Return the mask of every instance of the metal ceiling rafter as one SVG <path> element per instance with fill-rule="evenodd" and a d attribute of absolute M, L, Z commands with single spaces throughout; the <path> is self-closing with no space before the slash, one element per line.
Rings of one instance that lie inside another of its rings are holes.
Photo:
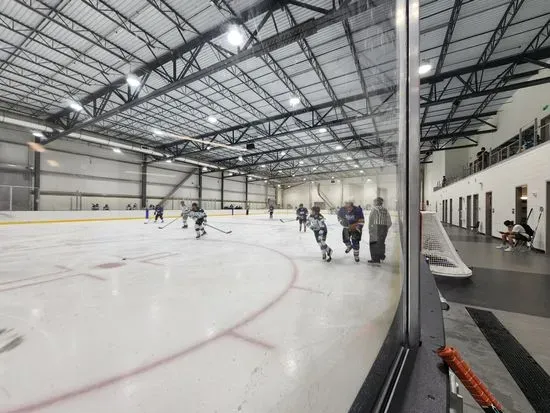
<path fill-rule="evenodd" d="M 149 0 L 147 1 L 164 14 L 171 21 L 176 25 L 181 21 L 192 30 L 195 34 L 200 35 L 200 32 L 189 22 L 182 17 L 179 13 L 163 0 Z M 253 110 L 248 112 L 260 119 L 263 115 L 258 111 L 248 102 L 244 101 L 237 95 L 220 83 L 209 77 L 215 84 L 213 88 L 223 95 L 219 89 L 224 89 L 235 97 L 234 99 L 229 98 L 238 105 L 247 107 Z M 254 91 L 261 97 L 259 90 L 267 94 L 259 85 L 236 65 L 228 69 L 240 82 L 250 88 L 250 82 L 255 85 Z M 224 58 L 229 57 L 230 53 L 221 47 L 212 42 L 207 43 L 214 49 L 212 50 L 222 54 Z M 273 12 L 270 8 L 250 39 L 252 39 L 266 22 L 268 17 Z M 176 152 L 180 155 L 184 154 L 184 150 L 187 148 L 188 144 L 186 143 Z M 243 76 L 247 76 L 247 81 L 244 81 L 233 72 L 239 73 Z M 271 103 L 277 100 L 268 95 Z M 220 134 L 223 139 L 228 140 L 227 138 Z M 219 56 L 218 60 L 223 60 Z M 241 101 L 236 103 L 236 99 Z M 247 45 L 243 46 L 246 50 Z M 263 131 L 264 135 L 266 131 Z"/>
<path fill-rule="evenodd" d="M 444 38 L 434 73 L 434 77 L 440 74 L 444 64 L 455 28 L 459 17 L 460 11 L 465 0 L 455 0 L 451 13 Z M 432 101 L 437 92 L 437 83 L 432 83 L 430 86 L 430 90 L 427 98 Z M 429 107 L 425 107 L 420 124 L 424 125 L 427 116 L 429 112 Z M 444 89 L 450 84 L 450 81 Z"/>
<path fill-rule="evenodd" d="M 472 115 L 475 118 L 478 114 L 482 113 L 498 92 L 495 92 L 494 90 L 504 89 L 506 84 L 514 74 L 515 70 L 517 69 L 518 63 L 512 63 L 509 67 L 493 80 L 489 85 L 493 87 L 493 92 L 486 95 L 485 99 L 479 105 Z M 550 37 L 550 19 L 548 19 L 535 36 L 523 51 L 524 55 L 530 51 L 540 48 Z M 471 122 L 471 120 L 467 120 L 454 131 L 456 132 L 461 131 L 467 127 Z M 550 78 L 538 79 L 546 84 L 550 79 Z M 527 81 L 522 83 L 526 84 L 531 82 Z"/>
<path fill-rule="evenodd" d="M 309 43 L 305 38 L 301 38 L 297 42 L 299 46 L 313 70 L 316 74 L 324 88 L 333 102 L 339 100 L 321 65 L 319 63 Z M 283 7 L 291 23 L 296 26 L 297 22 L 287 4 L 283 6 Z M 340 115 L 347 118 L 347 114 L 343 106 L 339 106 Z M 348 123 L 348 126 L 353 135 L 357 135 L 357 132 L 351 123 Z M 328 129 L 333 138 L 337 138 L 337 136 L 331 128 Z M 350 0 L 346 0 L 340 5 L 345 6 L 349 5 Z M 347 19 L 343 19 L 342 22 L 347 21 Z M 383 157 L 383 151 L 380 156 Z"/>
<path fill-rule="evenodd" d="M 141 75 L 147 72 L 152 71 L 165 65 L 165 64 L 173 62 L 174 59 L 179 59 L 187 53 L 190 53 L 198 47 L 203 44 L 213 40 L 223 34 L 225 29 L 225 25 L 221 25 L 215 27 L 199 36 L 193 38 L 179 46 L 164 54 L 159 56 L 155 60 L 137 68 L 134 72 L 137 75 Z M 110 83 L 84 98 L 79 102 L 82 104 L 87 104 L 97 97 L 107 93 L 111 90 L 116 89 L 126 84 L 126 79 L 124 73 L 120 78 Z M 261 14 L 271 6 L 273 0 L 262 0 L 247 9 L 241 11 L 240 15 L 246 22 L 256 16 Z M 59 116 L 63 113 L 59 112 L 54 116 Z M 70 110 L 65 109 L 66 113 Z"/>
<path fill-rule="evenodd" d="M 157 89 L 144 96 L 140 97 L 94 117 L 81 122 L 70 129 L 57 134 L 56 137 L 60 137 L 94 124 L 102 120 L 113 116 L 118 113 L 128 110 L 174 90 L 179 89 L 192 82 L 236 64 L 241 61 L 264 54 L 269 51 L 278 49 L 303 37 L 306 37 L 314 33 L 318 30 L 331 25 L 343 19 L 357 14 L 367 10 L 368 8 L 365 3 L 358 2 L 352 4 L 348 7 L 339 8 L 320 18 L 307 21 L 297 26 L 289 28 L 280 34 L 266 39 L 260 44 L 252 46 L 251 48 L 221 62 L 215 63 L 208 67 L 192 73 L 184 78 Z"/>
<path fill-rule="evenodd" d="M 264 55 L 259 56 L 264 63 L 278 78 L 288 89 L 290 92 L 299 97 L 302 104 L 307 107 L 312 107 L 311 103 L 296 85 L 294 82 L 286 72 L 273 57 L 269 52 Z M 262 44 L 257 38 L 257 34 L 253 33 L 242 21 L 226 0 L 220 0 L 220 3 L 224 5 L 231 18 L 236 18 L 238 23 L 245 28 L 250 36 L 256 40 L 257 44 Z M 276 2 L 280 7 L 285 7 L 285 2 L 278 1 Z M 319 113 L 314 113 L 320 123 L 322 120 Z M 315 140 L 319 139 L 313 134 L 308 134 L 309 137 Z M 330 132 L 334 139 L 338 137 L 329 128 L 329 134 Z M 303 121 L 298 118 L 293 119 L 300 125 Z M 288 112 L 286 108 L 283 111 Z"/>
<path fill-rule="evenodd" d="M 483 67 L 490 59 L 504 35 L 510 25 L 519 11 L 525 0 L 510 0 L 507 8 L 485 47 L 477 62 L 478 66 Z M 459 95 L 461 96 L 469 92 L 469 89 L 479 90 L 483 77 L 476 76 L 477 72 L 475 72 L 470 74 Z M 447 117 L 447 122 L 443 124 L 441 128 L 438 128 L 438 134 L 449 133 L 448 124 L 454 116 L 460 105 L 460 98 L 451 108 Z M 483 76 L 483 71 L 481 73 Z"/>

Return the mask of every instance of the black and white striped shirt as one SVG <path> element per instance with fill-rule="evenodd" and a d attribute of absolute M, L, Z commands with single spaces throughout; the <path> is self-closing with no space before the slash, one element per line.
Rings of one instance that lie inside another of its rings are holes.
<path fill-rule="evenodd" d="M 382 206 L 374 206 L 371 211 L 369 217 L 369 227 L 375 225 L 383 225 L 391 228 L 392 223 L 390 215 L 387 209 Z"/>

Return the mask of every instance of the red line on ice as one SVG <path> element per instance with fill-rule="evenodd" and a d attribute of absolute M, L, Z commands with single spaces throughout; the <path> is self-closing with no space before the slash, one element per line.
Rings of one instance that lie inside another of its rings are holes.
<path fill-rule="evenodd" d="M 258 339 L 256 339 L 252 337 L 241 334 L 235 331 L 227 332 L 227 336 L 231 336 L 255 345 L 271 350 L 275 348 L 273 345 Z"/>
<path fill-rule="evenodd" d="M 60 271 L 56 271 L 56 272 L 38 275 L 15 280 L 6 281 L 4 282 L 0 282 L 0 285 L 4 285 L 9 284 L 24 282 L 30 280 L 56 275 L 71 271 L 71 269 L 67 267 L 61 266 L 58 265 L 57 267 L 62 269 Z"/>
<path fill-rule="evenodd" d="M 301 290 L 313 293 L 325 295 L 325 293 L 319 290 L 314 289 L 307 287 L 296 286 L 292 286 L 292 290 L 293 289 Z"/>
<path fill-rule="evenodd" d="M 106 387 L 134 376 L 142 374 L 186 356 L 204 347 L 220 338 L 234 334 L 234 330 L 244 326 L 265 313 L 284 298 L 298 279 L 298 269 L 296 264 L 292 258 L 283 253 L 268 247 L 245 243 L 232 241 L 235 245 L 237 243 L 253 247 L 262 248 L 270 251 L 282 256 L 290 262 L 292 266 L 292 275 L 290 281 L 280 294 L 274 298 L 264 306 L 251 314 L 234 325 L 213 336 L 165 357 L 151 362 L 142 366 L 97 382 L 86 385 L 68 392 L 64 393 L 32 403 L 13 408 L 9 410 L 2 410 L 0 413 L 27 413 L 42 409 L 67 400 L 81 396 Z M 215 240 L 209 240 L 209 242 L 222 242 Z"/>

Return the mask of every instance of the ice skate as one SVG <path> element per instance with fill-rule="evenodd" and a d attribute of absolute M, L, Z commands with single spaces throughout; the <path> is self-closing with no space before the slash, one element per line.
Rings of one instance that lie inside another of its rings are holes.
<path fill-rule="evenodd" d="M 324 250 L 322 253 L 322 257 L 323 261 L 326 261 L 327 259 L 327 254 Z"/>
<path fill-rule="evenodd" d="M 347 254 L 352 250 L 352 246 L 350 245 L 349 244 L 346 248 L 345 253 Z"/>
<path fill-rule="evenodd" d="M 202 236 L 207 235 L 207 232 L 203 229 L 202 228 L 200 236 L 201 235 Z"/>
<path fill-rule="evenodd" d="M 328 248 L 327 254 L 327 258 L 326 260 L 327 262 L 331 262 L 332 258 L 332 252 L 333 252 L 331 248 Z"/>

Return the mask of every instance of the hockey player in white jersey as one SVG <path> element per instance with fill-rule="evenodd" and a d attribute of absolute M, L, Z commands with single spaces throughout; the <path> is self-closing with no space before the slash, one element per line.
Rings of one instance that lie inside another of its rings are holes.
<path fill-rule="evenodd" d="M 314 205 L 311 209 L 311 214 L 309 217 L 306 225 L 314 232 L 315 238 L 322 252 L 322 259 L 328 262 L 330 262 L 332 258 L 332 249 L 326 244 L 327 232 L 327 228 L 324 217 L 320 212 L 320 207 Z"/>
<path fill-rule="evenodd" d="M 185 201 L 181 201 L 181 208 L 182 210 L 181 215 L 183 222 L 182 228 L 184 229 L 188 228 L 187 219 L 188 221 L 189 214 L 191 211 L 190 207 L 189 206 L 185 204 Z"/>
<path fill-rule="evenodd" d="M 203 209 L 199 208 L 198 204 L 194 202 L 191 207 L 189 214 L 190 218 L 195 220 L 195 224 L 196 238 L 197 239 L 207 234 L 204 228 L 204 224 L 206 221 L 207 215 Z"/>

